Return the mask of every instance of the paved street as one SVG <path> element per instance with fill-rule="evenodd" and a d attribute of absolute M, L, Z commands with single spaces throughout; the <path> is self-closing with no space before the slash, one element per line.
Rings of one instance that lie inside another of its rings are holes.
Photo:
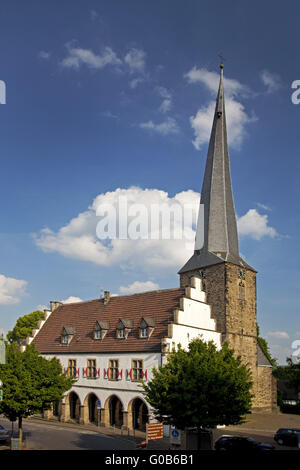
<path fill-rule="evenodd" d="M 24 420 L 23 425 L 23 432 L 27 449 L 42 450 L 127 450 L 136 449 L 135 442 L 123 438 L 119 438 L 83 429 L 74 427 L 62 426 L 39 422 Z M 11 431 L 11 424 L 6 418 L 0 418 L 0 424 Z M 14 424 L 15 436 L 17 436 L 17 423 Z"/>
<path fill-rule="evenodd" d="M 91 426 L 84 426 L 67 424 L 56 422 L 44 422 L 41 420 L 30 419 L 23 422 L 23 430 L 26 443 L 26 448 L 36 450 L 132 450 L 136 449 L 136 441 L 125 436 L 121 437 L 112 435 L 112 430 L 106 428 L 101 432 L 96 428 L 93 430 Z M 249 436 L 261 442 L 274 445 L 277 450 L 296 450 L 295 447 L 280 446 L 274 441 L 273 437 L 276 430 L 281 427 L 291 427 L 300 428 L 300 416 L 295 415 L 277 414 L 271 415 L 253 414 L 247 416 L 247 420 L 244 424 L 237 426 L 232 426 L 214 430 L 213 435 L 215 440 L 223 434 Z M 168 449 L 170 446 L 169 440 L 166 438 L 162 440 L 149 442 L 149 450 L 159 450 Z M 6 429 L 11 430 L 11 424 L 6 418 L 0 418 L 0 422 Z M 17 437 L 17 422 L 14 425 L 14 436 Z M 142 440 L 144 435 L 138 432 L 137 440 Z M 0 449 L 5 447 L 0 444 Z"/>

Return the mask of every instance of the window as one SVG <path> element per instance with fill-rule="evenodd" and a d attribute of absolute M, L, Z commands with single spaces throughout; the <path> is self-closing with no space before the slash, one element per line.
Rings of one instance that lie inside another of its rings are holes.
<path fill-rule="evenodd" d="M 74 360 L 70 359 L 68 362 L 68 376 L 73 377 L 77 376 L 76 375 L 76 360 Z"/>
<path fill-rule="evenodd" d="M 241 300 L 245 300 L 245 287 L 243 283 L 239 283 L 238 290 L 238 298 Z"/>
<path fill-rule="evenodd" d="M 101 329 L 99 328 L 95 330 L 95 334 L 94 339 L 101 339 Z"/>
<path fill-rule="evenodd" d="M 132 381 L 138 381 L 143 378 L 143 360 L 132 360 Z"/>
<path fill-rule="evenodd" d="M 122 339 L 125 338 L 125 333 L 124 328 L 121 328 L 117 330 L 117 337 Z"/>
<path fill-rule="evenodd" d="M 147 331 L 147 327 L 144 327 L 140 329 L 140 337 L 142 338 L 146 338 L 148 336 Z"/>
<path fill-rule="evenodd" d="M 96 360 L 94 359 L 91 359 L 87 360 L 87 377 L 90 378 L 95 378 L 96 376 Z"/>
<path fill-rule="evenodd" d="M 67 345 L 68 345 L 69 340 L 68 335 L 64 334 L 62 336 L 62 344 Z"/>
<path fill-rule="evenodd" d="M 117 360 L 109 360 L 109 380 L 117 380 L 118 378 L 119 361 Z"/>

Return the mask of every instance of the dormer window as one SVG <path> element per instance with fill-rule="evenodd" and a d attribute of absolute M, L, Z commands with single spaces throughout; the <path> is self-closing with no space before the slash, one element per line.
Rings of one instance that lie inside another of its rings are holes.
<path fill-rule="evenodd" d="M 76 333 L 76 328 L 74 327 L 69 326 L 65 326 L 62 331 L 61 339 L 61 343 L 62 345 L 66 345 L 70 344 L 71 341 Z"/>
<path fill-rule="evenodd" d="M 139 337 L 144 339 L 149 338 L 152 334 L 156 325 L 155 319 L 151 317 L 143 317 L 139 327 Z"/>
<path fill-rule="evenodd" d="M 126 339 L 131 330 L 133 326 L 133 321 L 129 319 L 120 319 L 118 324 L 117 326 L 117 330 L 116 334 L 117 338 L 122 339 Z"/>
<path fill-rule="evenodd" d="M 109 322 L 100 320 L 99 319 L 96 323 L 94 331 L 94 340 L 103 340 L 106 335 L 108 330 L 109 330 Z"/>

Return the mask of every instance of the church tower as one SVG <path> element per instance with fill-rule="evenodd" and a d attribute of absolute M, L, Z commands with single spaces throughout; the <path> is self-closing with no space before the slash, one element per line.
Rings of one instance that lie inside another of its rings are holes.
<path fill-rule="evenodd" d="M 201 203 L 204 207 L 204 242 L 202 247 L 198 247 L 197 236 L 194 254 L 179 271 L 181 287 L 187 287 L 191 276 L 201 276 L 203 288 L 206 292 L 207 300 L 212 309 L 212 316 L 216 319 L 218 331 L 222 333 L 222 339 L 227 341 L 229 345 L 251 368 L 254 385 L 253 390 L 255 397 L 252 408 L 262 411 L 272 411 L 276 405 L 276 383 L 272 376 L 272 366 L 258 345 L 257 340 L 256 299 L 256 270 L 245 262 L 240 256 L 239 251 L 237 224 L 232 191 L 226 124 L 223 78 L 223 63 L 220 67 L 220 81 L 208 151 L 205 171 L 201 194 Z"/>

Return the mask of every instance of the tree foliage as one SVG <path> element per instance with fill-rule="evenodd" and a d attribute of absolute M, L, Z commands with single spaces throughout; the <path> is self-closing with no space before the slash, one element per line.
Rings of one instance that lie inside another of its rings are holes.
<path fill-rule="evenodd" d="M 12 331 L 8 331 L 7 335 L 7 339 L 10 343 L 24 339 L 28 336 L 31 336 L 32 330 L 37 328 L 37 324 L 39 319 L 44 319 L 44 314 L 42 311 L 36 310 L 19 318 L 17 321 L 15 326 Z"/>
<path fill-rule="evenodd" d="M 287 358 L 287 366 L 277 366 L 273 372 L 273 375 L 278 379 L 286 381 L 288 386 L 292 388 L 297 392 L 299 392 L 300 390 L 300 363 L 294 363 L 291 358 Z"/>
<path fill-rule="evenodd" d="M 217 350 L 216 346 L 213 341 L 207 343 L 198 338 L 189 343 L 188 352 L 179 347 L 178 351 L 169 353 L 166 364 L 153 371 L 153 379 L 147 384 L 143 382 L 143 386 L 147 400 L 154 409 L 155 418 L 164 423 L 174 425 L 181 430 L 190 427 L 212 427 L 216 425 L 228 425 L 242 422 L 244 414 L 250 412 L 252 396 L 251 391 L 252 384 L 250 368 L 242 364 L 240 357 L 235 358 L 233 350 L 229 349 L 228 344 L 225 342 L 221 350 Z"/>
<path fill-rule="evenodd" d="M 58 360 L 54 358 L 48 360 L 40 355 L 33 345 L 27 346 L 24 352 L 20 351 L 16 343 L 6 345 L 6 364 L 0 366 L 0 378 L 3 383 L 3 400 L 0 404 L 0 413 L 3 414 L 12 421 L 35 414 L 39 413 L 51 408 L 53 402 L 62 398 L 64 393 L 70 389 L 75 380 L 62 373 L 62 368 Z"/>

